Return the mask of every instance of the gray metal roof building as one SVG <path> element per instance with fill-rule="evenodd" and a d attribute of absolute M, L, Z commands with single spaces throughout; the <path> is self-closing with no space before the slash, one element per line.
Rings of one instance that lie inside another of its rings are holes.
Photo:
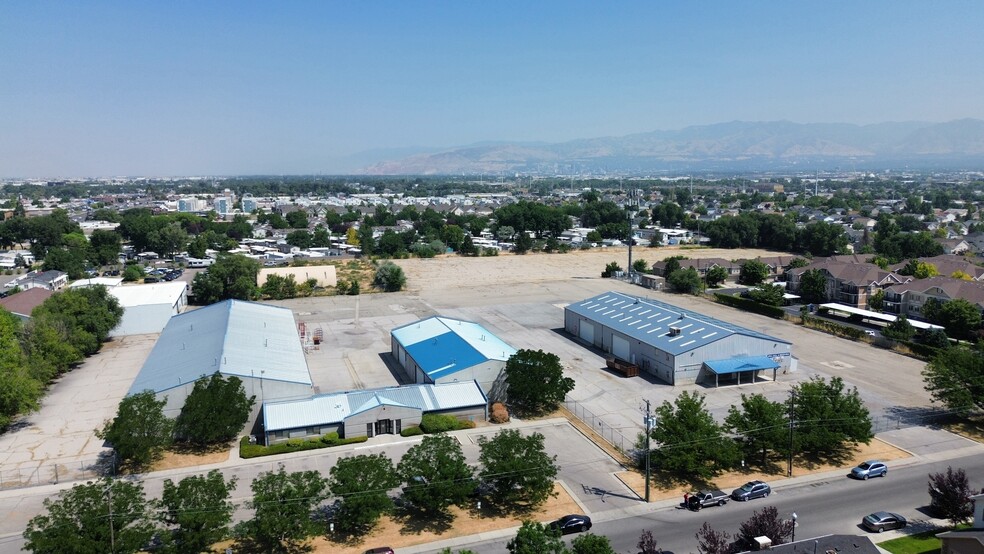
<path fill-rule="evenodd" d="M 307 399 L 264 403 L 263 408 L 263 429 L 266 444 L 282 442 L 292 438 L 306 438 L 336 432 L 343 437 L 395 433 L 406 427 L 419 424 L 423 413 L 439 413 L 452 414 L 462 418 L 485 418 L 488 400 L 477 382 L 472 380 L 441 384 L 412 385 L 316 395 Z"/>
<path fill-rule="evenodd" d="M 165 410 L 170 417 L 179 412 L 195 381 L 216 372 L 242 379 L 247 395 L 255 395 L 258 401 L 304 397 L 312 393 L 312 382 L 292 312 L 285 308 L 235 300 L 229 300 L 171 317 L 132 385 L 128 395 L 151 389 L 160 398 L 167 396 L 168 401 Z"/>
<path fill-rule="evenodd" d="M 722 375 L 741 380 L 743 374 L 752 378 L 757 377 L 758 371 L 787 369 L 792 362 L 789 342 L 665 303 L 615 292 L 608 292 L 565 307 L 565 330 L 582 341 L 626 362 L 637 364 L 639 368 L 671 384 L 687 384 L 707 378 L 719 382 Z M 741 359 L 740 364 L 721 361 Z"/>

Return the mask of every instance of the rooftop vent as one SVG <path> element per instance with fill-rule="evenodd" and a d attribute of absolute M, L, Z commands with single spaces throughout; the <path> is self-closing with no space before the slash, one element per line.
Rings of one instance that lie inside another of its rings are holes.
<path fill-rule="evenodd" d="M 669 331 L 670 336 L 677 336 L 681 334 L 682 330 L 681 328 L 677 327 L 671 327 L 670 326 Z"/>

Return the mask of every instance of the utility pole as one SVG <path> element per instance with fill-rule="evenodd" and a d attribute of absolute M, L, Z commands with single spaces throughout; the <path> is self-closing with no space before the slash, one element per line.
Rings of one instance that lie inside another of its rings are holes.
<path fill-rule="evenodd" d="M 108 512 L 110 532 L 111 548 L 111 553 L 115 553 L 115 538 L 113 518 L 112 488 L 114 482 L 110 479 L 108 485 Z"/>
<path fill-rule="evenodd" d="M 793 462 L 794 427 L 794 413 L 795 391 L 791 390 L 790 393 L 789 412 L 788 416 L 789 420 L 789 435 L 787 476 L 792 478 Z"/>
<path fill-rule="evenodd" d="M 645 445 L 646 450 L 645 469 L 645 502 L 650 502 L 650 478 L 651 474 L 650 469 L 650 460 L 651 456 L 650 447 L 650 436 L 652 428 L 652 420 L 653 420 L 650 409 L 650 402 L 647 398 L 646 403 L 645 430 L 646 429 L 645 438 L 646 436 Z"/>
<path fill-rule="evenodd" d="M 633 221 L 632 212 L 632 205 L 631 203 L 633 200 L 631 191 L 629 197 L 629 206 L 627 206 L 628 232 L 627 240 L 628 244 L 628 261 L 627 274 L 629 278 L 629 283 L 633 282 L 632 277 L 633 270 L 632 263 L 632 254 L 633 232 L 632 225 Z M 621 189 L 621 178 L 620 180 L 620 191 Z"/>

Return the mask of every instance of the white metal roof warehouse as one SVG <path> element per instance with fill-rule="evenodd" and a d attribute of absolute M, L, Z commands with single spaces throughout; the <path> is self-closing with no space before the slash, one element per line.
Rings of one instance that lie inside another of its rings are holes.
<path fill-rule="evenodd" d="M 160 398 L 167 396 L 166 410 L 172 417 L 180 410 L 195 381 L 202 377 L 218 372 L 225 376 L 236 376 L 242 380 L 247 394 L 256 397 L 258 405 L 264 401 L 303 397 L 312 394 L 312 382 L 292 312 L 287 308 L 235 300 L 229 300 L 172 317 L 166 326 L 130 389 L 129 394 L 151 389 Z"/>
<path fill-rule="evenodd" d="M 622 360 L 638 365 L 640 369 L 672 385 L 691 383 L 706 379 L 717 382 L 733 378 L 743 381 L 742 374 L 755 379 L 761 370 L 786 370 L 793 364 L 790 342 L 655 300 L 613 292 L 608 292 L 565 307 L 565 330 L 582 341 Z M 739 358 L 743 359 L 741 363 L 721 363 Z"/>

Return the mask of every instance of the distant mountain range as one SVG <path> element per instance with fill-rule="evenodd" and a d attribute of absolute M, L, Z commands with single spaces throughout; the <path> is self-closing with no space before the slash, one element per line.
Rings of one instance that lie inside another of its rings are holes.
<path fill-rule="evenodd" d="M 506 174 L 521 173 L 555 174 L 646 173 L 665 171 L 799 170 L 919 168 L 984 169 L 984 120 L 963 119 L 943 123 L 895 122 L 860 126 L 851 124 L 801 124 L 784 121 L 772 122 L 733 122 L 612 137 L 582 139 L 559 143 L 485 143 L 436 151 L 432 149 L 403 150 L 396 157 L 364 166 L 360 173 L 372 175 Z M 371 156 L 361 155 L 357 158 L 366 163 Z"/>

